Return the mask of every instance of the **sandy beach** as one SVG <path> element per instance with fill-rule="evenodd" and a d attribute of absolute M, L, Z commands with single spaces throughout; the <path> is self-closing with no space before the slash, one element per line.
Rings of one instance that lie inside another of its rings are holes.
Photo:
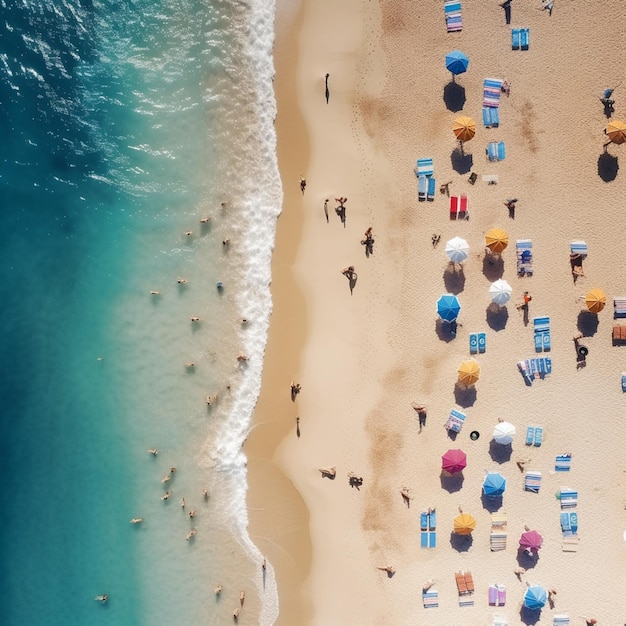
<path fill-rule="evenodd" d="M 285 195 L 272 268 L 273 312 L 255 424 L 248 441 L 250 536 L 275 569 L 280 599 L 280 624 L 417 624 L 421 625 L 490 624 L 496 614 L 511 624 L 552 624 L 554 615 L 569 614 L 572 624 L 584 624 L 583 615 L 613 626 L 625 623 L 624 577 L 626 514 L 622 370 L 626 370 L 626 348 L 612 345 L 613 298 L 626 295 L 623 230 L 617 210 L 625 187 L 623 167 L 611 181 L 598 175 L 607 121 L 599 100 L 605 87 L 614 87 L 615 119 L 626 119 L 625 35 L 622 28 L 626 5 L 617 0 L 591 4 L 556 0 L 551 16 L 538 1 L 512 1 L 510 26 L 498 1 L 464 0 L 462 32 L 447 33 L 442 2 L 304 0 L 297 9 L 285 0 L 277 5 L 276 73 L 278 154 Z M 507 548 L 490 551 L 491 504 L 481 497 L 485 471 L 498 471 L 508 480 L 500 511 L 507 515 Z M 576 552 L 563 552 L 558 491 L 564 486 L 578 491 L 579 544 Z M 475 356 L 481 367 L 480 380 L 469 391 L 456 388 L 458 363 L 470 358 L 469 335 L 484 331 L 487 351 Z M 491 77 L 509 81 L 510 95 L 501 94 L 499 128 L 485 128 L 482 122 L 483 80 Z M 444 56 L 456 48 L 470 57 L 469 69 L 455 79 L 465 100 L 461 108 L 444 100 L 451 79 Z M 440 294 L 456 293 L 461 305 L 456 338 L 442 331 L 435 306 Z M 432 158 L 437 185 L 434 201 L 419 202 L 415 159 Z M 557 590 L 553 605 L 531 615 L 521 607 L 527 583 Z M 468 453 L 462 482 L 441 478 L 441 456 L 451 447 Z M 516 363 L 536 356 L 552 358 L 552 374 L 526 385 Z M 460 160 L 451 126 L 460 114 L 474 118 L 478 128 Z M 485 233 L 494 226 L 506 230 L 510 242 L 498 263 L 485 255 Z M 437 548 L 420 548 L 420 513 L 432 507 L 437 511 Z M 528 525 L 545 539 L 537 559 L 529 563 L 518 551 L 518 539 Z M 515 240 L 533 240 L 533 276 L 519 277 L 516 270 Z M 456 235 L 470 243 L 469 258 L 453 272 L 443 248 Z M 490 308 L 489 285 L 501 277 L 513 287 L 512 300 L 497 313 Z M 533 317 L 550 316 L 551 352 L 535 354 Z M 517 432 L 509 455 L 490 441 L 499 418 L 513 423 Z M 467 195 L 470 220 L 450 220 L 449 198 L 438 187 L 450 181 L 450 195 Z M 584 240 L 588 246 L 583 275 L 574 282 L 569 261 L 571 240 Z M 473 606 L 460 606 L 454 573 L 470 570 L 474 580 Z M 461 540 L 451 532 L 459 507 L 477 519 L 471 538 Z M 604 290 L 608 305 L 596 316 L 587 315 L 584 296 L 592 287 Z M 542 474 L 540 493 L 526 492 L 518 461 Z M 452 408 L 466 413 L 466 423 L 454 441 L 443 427 Z M 511 50 L 511 28 L 530 28 L 529 50 Z M 507 586 L 506 605 L 488 606 L 488 587 L 497 583 Z M 496 163 L 486 160 L 487 143 L 505 141 L 507 158 Z M 429 579 L 439 594 L 437 608 L 423 608 L 421 589 Z M 580 331 L 589 352 L 585 368 L 578 364 L 573 336 Z M 525 446 L 528 425 L 543 427 L 542 446 Z M 571 452 L 571 471 L 555 472 L 555 456 Z M 412 401 L 427 406 L 426 425 L 420 429 Z M 375 242 L 369 258 L 361 241 L 371 226 Z M 526 290 L 533 296 L 526 315 L 516 308 Z M 622 166 L 625 146 L 609 145 L 608 151 Z M 344 223 L 335 210 L 339 197 L 348 197 Z M 342 270 L 350 265 L 358 275 L 352 289 Z M 513 218 L 502 202 L 511 196 L 518 199 Z M 336 467 L 335 480 L 322 477 L 319 468 Z M 364 478 L 359 488 L 349 486 L 348 473 Z M 301 383 L 302 391 L 291 399 L 290 381 Z M 412 496 L 408 507 L 399 492 L 405 487 Z M 391 577 L 376 568 L 389 565 L 397 570 Z M 498 176 L 498 184 L 483 182 L 482 175 Z M 329 97 L 326 102 L 324 77 L 328 73 Z"/>

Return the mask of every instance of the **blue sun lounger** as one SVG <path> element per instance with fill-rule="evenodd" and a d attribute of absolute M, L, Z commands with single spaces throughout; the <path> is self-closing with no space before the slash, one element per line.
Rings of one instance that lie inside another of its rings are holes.
<path fill-rule="evenodd" d="M 534 442 L 535 432 L 535 427 L 533 426 L 529 426 L 527 427 L 526 438 L 526 442 L 525 442 L 527 446 L 532 446 Z"/>
<path fill-rule="evenodd" d="M 506 154 L 504 141 L 498 142 L 490 142 L 486 149 L 488 160 L 493 162 L 498 161 L 504 160 Z"/>
<path fill-rule="evenodd" d="M 418 201 L 425 201 L 427 196 L 428 180 L 426 176 L 420 175 L 418 178 Z"/>
<path fill-rule="evenodd" d="M 447 32 L 458 32 L 462 31 L 462 6 L 460 1 L 456 0 L 449 0 L 444 3 L 444 10 Z"/>
<path fill-rule="evenodd" d="M 511 32 L 512 32 L 512 49 L 515 50 L 520 50 L 520 29 L 518 28 L 513 28 Z"/>
<path fill-rule="evenodd" d="M 540 447 L 542 443 L 543 435 L 543 429 L 544 428 L 536 426 L 535 429 L 533 444 L 534 447 Z"/>
<path fill-rule="evenodd" d="M 431 177 L 428 177 L 428 182 L 427 195 L 426 197 L 428 201 L 434 201 L 435 196 L 436 182 L 435 178 Z"/>
<path fill-rule="evenodd" d="M 626 392 L 626 372 L 622 372 L 621 377 L 621 382 L 622 390 L 625 394 Z"/>
<path fill-rule="evenodd" d="M 561 487 L 558 493 L 558 498 L 560 502 L 561 509 L 575 508 L 578 504 L 578 499 L 579 495 L 578 491 L 572 489 L 567 487 Z"/>
<path fill-rule="evenodd" d="M 495 128 L 499 127 L 499 109 L 496 107 L 483 107 L 482 111 L 483 123 L 486 128 Z"/>
<path fill-rule="evenodd" d="M 563 535 L 573 535 L 577 534 L 578 526 L 578 518 L 576 512 L 562 512 L 560 515 L 561 526 Z"/>
<path fill-rule="evenodd" d="M 550 317 L 537 317 L 533 319 L 534 331 L 535 348 L 536 352 L 550 351 L 551 347 L 550 326 Z"/>
<path fill-rule="evenodd" d="M 571 467 L 571 454 L 563 454 L 561 455 L 557 455 L 555 461 L 555 472 L 566 472 L 570 471 Z"/>
<path fill-rule="evenodd" d="M 469 348 L 470 354 L 477 354 L 478 352 L 478 333 L 470 333 L 469 336 Z"/>
<path fill-rule="evenodd" d="M 523 50 L 528 50 L 529 48 L 529 28 L 521 28 L 520 31 L 520 49 Z"/>
<path fill-rule="evenodd" d="M 486 334 L 485 332 L 482 332 L 478 333 L 478 347 L 479 353 L 485 353 L 486 349 Z"/>

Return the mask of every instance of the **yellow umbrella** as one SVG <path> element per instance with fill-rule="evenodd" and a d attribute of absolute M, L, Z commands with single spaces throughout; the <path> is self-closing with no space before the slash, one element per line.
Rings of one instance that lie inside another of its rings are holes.
<path fill-rule="evenodd" d="M 465 513 L 463 513 L 454 518 L 454 532 L 461 535 L 469 535 L 475 529 L 476 525 L 476 521 L 474 517 Z"/>
<path fill-rule="evenodd" d="M 462 143 L 470 140 L 475 136 L 476 130 L 476 124 L 474 120 L 466 116 L 460 116 L 455 121 L 453 127 L 453 131 L 455 135 Z"/>
<path fill-rule="evenodd" d="M 596 288 L 591 290 L 586 294 L 585 298 L 585 302 L 589 311 L 596 313 L 602 311 L 606 304 L 606 296 L 602 290 Z"/>
<path fill-rule="evenodd" d="M 508 235 L 505 231 L 499 228 L 492 228 L 485 234 L 486 242 L 486 246 L 491 252 L 500 253 L 504 251 L 508 245 L 509 240 Z"/>
<path fill-rule="evenodd" d="M 478 381 L 480 374 L 480 365 L 474 360 L 467 360 L 460 364 L 458 369 L 459 381 L 469 386 L 473 385 Z"/>
<path fill-rule="evenodd" d="M 626 142 L 626 123 L 619 121 L 611 121 L 607 126 L 605 132 L 606 134 L 613 143 L 620 144 Z"/>

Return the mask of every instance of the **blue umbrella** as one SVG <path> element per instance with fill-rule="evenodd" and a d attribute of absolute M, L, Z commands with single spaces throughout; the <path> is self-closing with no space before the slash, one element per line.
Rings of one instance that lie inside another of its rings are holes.
<path fill-rule="evenodd" d="M 547 600 L 547 592 L 545 588 L 540 586 L 530 586 L 526 591 L 523 601 L 525 607 L 534 610 L 542 609 L 545 605 Z"/>
<path fill-rule="evenodd" d="M 462 52 L 458 50 L 454 50 L 446 55 L 446 67 L 452 74 L 457 75 L 467 71 L 469 63 L 469 58 Z"/>
<path fill-rule="evenodd" d="M 483 485 L 483 490 L 486 497 L 497 497 L 502 496 L 506 487 L 506 479 L 501 474 L 494 472 L 489 472 L 486 476 Z"/>
<path fill-rule="evenodd" d="M 461 307 L 458 299 L 455 295 L 449 294 L 444 294 L 437 300 L 437 313 L 444 321 L 451 322 L 456 320 Z"/>

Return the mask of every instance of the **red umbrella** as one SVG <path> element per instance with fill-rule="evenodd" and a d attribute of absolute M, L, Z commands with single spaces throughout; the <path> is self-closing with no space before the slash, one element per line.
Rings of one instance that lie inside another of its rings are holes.
<path fill-rule="evenodd" d="M 536 530 L 532 530 L 523 533 L 520 538 L 519 545 L 526 549 L 533 550 L 538 550 L 542 546 L 543 542 L 543 538 Z"/>
<path fill-rule="evenodd" d="M 466 466 L 466 455 L 461 449 L 449 449 L 442 457 L 442 469 L 451 474 L 457 473 L 463 470 Z"/>

